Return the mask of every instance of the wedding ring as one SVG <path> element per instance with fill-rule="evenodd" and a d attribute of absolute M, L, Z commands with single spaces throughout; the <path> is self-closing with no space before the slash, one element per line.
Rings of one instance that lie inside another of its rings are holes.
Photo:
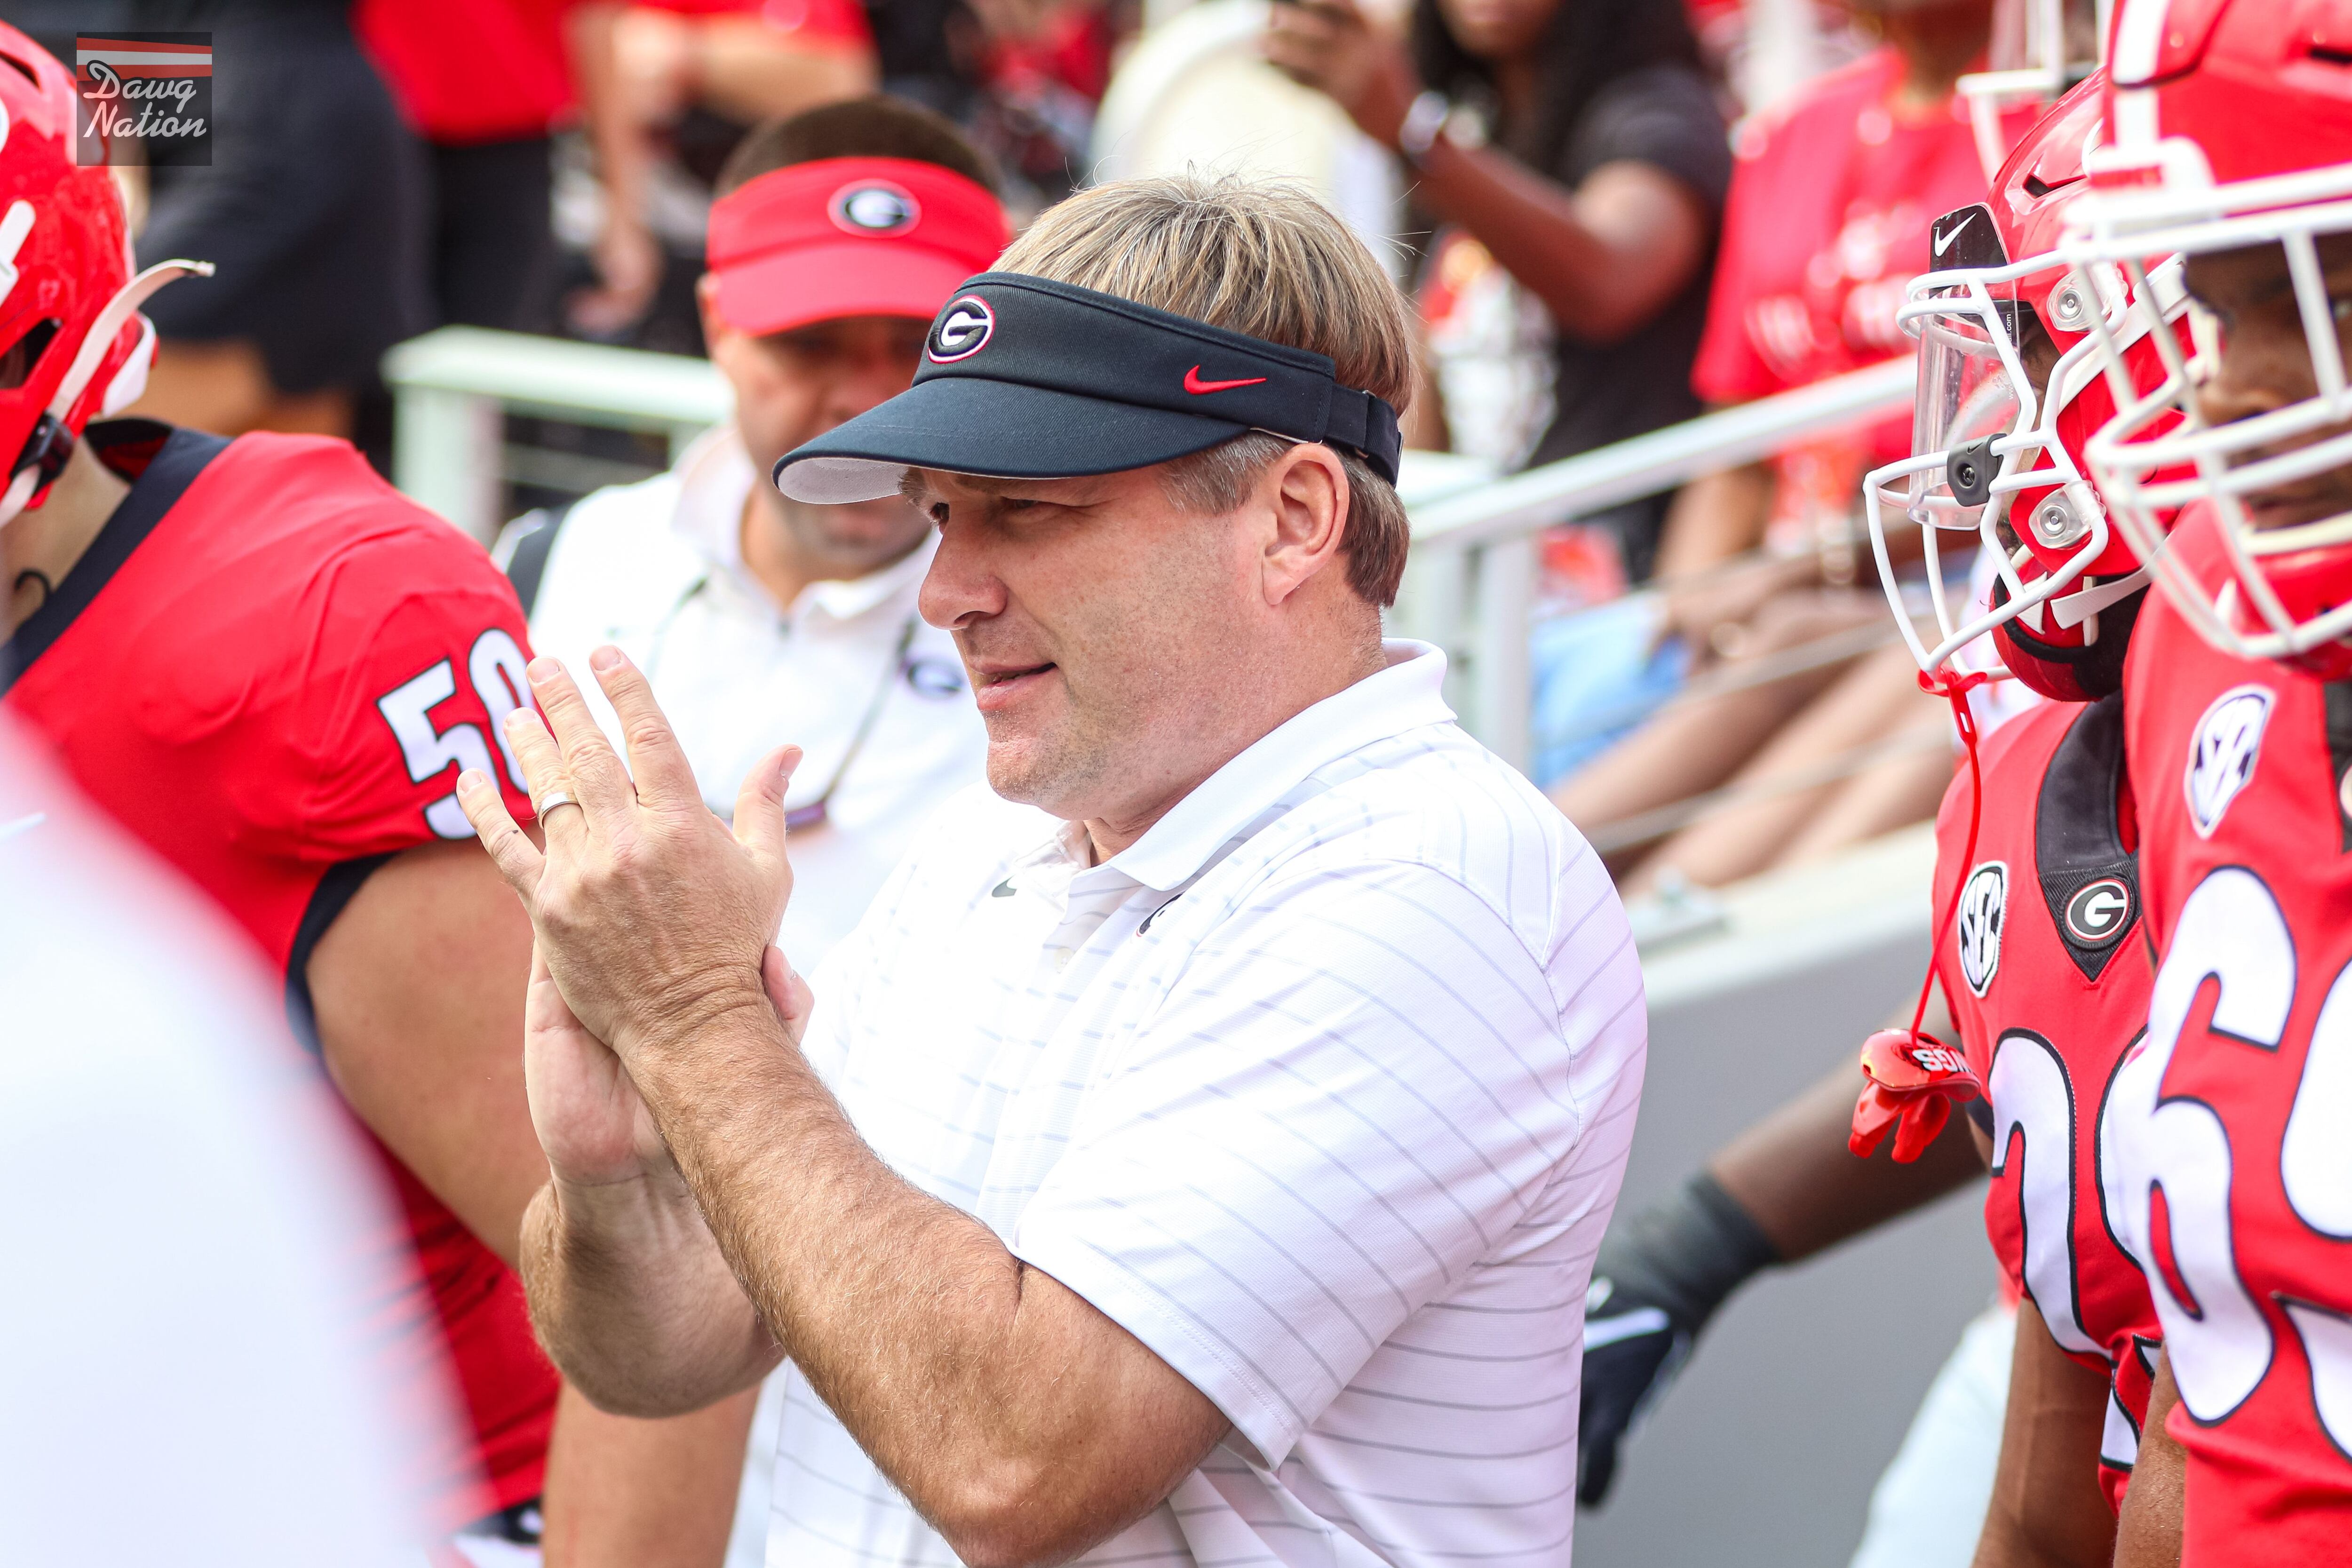
<path fill-rule="evenodd" d="M 535 810 L 536 816 L 543 822 L 551 812 L 559 806 L 569 805 L 578 807 L 578 803 L 567 793 L 559 789 L 548 791 L 537 805 Z"/>

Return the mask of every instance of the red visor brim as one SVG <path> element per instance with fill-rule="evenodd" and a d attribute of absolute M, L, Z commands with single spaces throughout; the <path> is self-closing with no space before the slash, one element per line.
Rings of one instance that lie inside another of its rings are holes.
<path fill-rule="evenodd" d="M 716 268 L 718 314 L 730 328 L 761 337 L 820 321 L 862 316 L 894 316 L 929 321 L 972 271 L 968 259 L 914 245 L 846 240 L 840 244 L 791 248 Z"/>

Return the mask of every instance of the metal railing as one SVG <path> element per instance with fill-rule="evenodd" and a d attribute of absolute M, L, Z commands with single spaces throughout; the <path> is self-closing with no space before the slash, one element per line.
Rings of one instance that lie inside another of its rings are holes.
<path fill-rule="evenodd" d="M 1499 754 L 1524 770 L 1530 756 L 1529 634 L 1540 565 L 1536 537 L 1541 531 L 1770 455 L 1793 441 L 1898 411 L 1911 402 L 1915 369 L 1907 357 L 1706 416 L 1412 507 L 1413 550 L 1395 619 L 1400 629 L 1446 647 L 1453 666 L 1453 702 L 1472 731 Z"/>
<path fill-rule="evenodd" d="M 1908 359 L 1881 364 L 1504 478 L 1469 458 L 1409 451 L 1400 488 L 1412 517 L 1413 548 L 1393 626 L 1446 648 L 1452 663 L 1451 696 L 1466 726 L 1499 754 L 1524 769 L 1530 756 L 1530 633 L 1539 568 L 1537 536 L 1544 530 L 1769 455 L 1791 442 L 1900 409 L 1911 397 L 1914 373 Z M 383 369 L 395 400 L 394 479 L 406 492 L 487 542 L 502 521 L 501 487 L 517 468 L 502 437 L 503 416 L 509 412 L 666 435 L 673 454 L 731 410 L 727 384 L 705 360 L 468 328 L 445 328 L 394 348 Z"/>
<path fill-rule="evenodd" d="M 503 432 L 503 416 L 509 412 L 667 436 L 673 458 L 698 434 L 730 416 L 732 393 L 708 360 L 466 327 L 450 326 L 397 345 L 384 358 L 383 375 L 394 396 L 394 479 L 399 489 L 487 543 L 499 528 L 502 484 L 511 474 Z"/>

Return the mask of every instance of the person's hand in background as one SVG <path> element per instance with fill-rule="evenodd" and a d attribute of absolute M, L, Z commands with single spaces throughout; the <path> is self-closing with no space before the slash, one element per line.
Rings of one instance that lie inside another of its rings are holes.
<path fill-rule="evenodd" d="M 590 251 L 598 279 L 594 286 L 575 291 L 567 301 L 567 313 L 572 324 L 582 331 L 599 337 L 621 333 L 646 314 L 664 274 L 665 261 L 661 247 L 634 210 L 627 210 L 616 200 L 608 205 L 603 226 Z"/>
<path fill-rule="evenodd" d="M 644 316 L 661 280 L 665 258 L 643 219 L 650 121 L 643 100 L 659 71 L 624 58 L 623 6 L 603 0 L 577 5 L 567 19 L 567 42 L 580 90 L 583 118 L 593 149 L 604 205 L 602 226 L 590 252 L 598 284 L 574 292 L 563 303 L 572 326 L 596 337 L 615 335 Z M 631 37 L 635 54 L 661 53 L 657 46 L 668 34 L 633 24 Z M 684 31 L 673 27 L 683 51 Z M 684 69 L 682 51 L 676 68 Z"/>
<path fill-rule="evenodd" d="M 1330 97 L 1366 134 L 1393 150 L 1406 112 L 1423 89 L 1402 40 L 1371 22 L 1350 0 L 1276 0 L 1260 46 L 1266 59 L 1287 76 Z"/>
<path fill-rule="evenodd" d="M 1757 621 L 1769 605 L 1790 590 L 1810 586 L 1818 580 L 1818 570 L 1811 557 L 1777 557 L 1755 554 L 1659 584 L 1662 603 L 1655 637 L 1659 644 L 1674 637 L 1683 637 L 1698 665 L 1738 658 L 1758 650 Z"/>

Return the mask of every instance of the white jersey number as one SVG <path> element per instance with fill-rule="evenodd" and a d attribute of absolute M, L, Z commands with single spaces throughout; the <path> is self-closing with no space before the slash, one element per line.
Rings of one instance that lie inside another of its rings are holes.
<path fill-rule="evenodd" d="M 465 721 L 436 731 L 428 711 L 457 693 L 452 660 L 444 658 L 377 700 L 376 705 L 398 742 L 411 782 L 423 784 L 446 773 L 452 763 L 490 774 L 495 769 L 480 726 Z M 510 780 L 519 790 L 527 788 L 521 767 L 503 732 L 505 715 L 528 704 L 524 656 L 508 631 L 494 626 L 478 637 L 467 658 L 469 680 L 488 718 Z M 438 837 L 449 839 L 468 838 L 473 833 L 453 790 L 425 807 L 425 822 Z"/>
<path fill-rule="evenodd" d="M 1997 1043 L 1987 1087 L 1994 1116 L 1993 1174 L 2003 1175 L 2012 1157 L 2022 1163 L 2016 1182 L 2024 1243 L 2023 1279 L 2055 1342 L 2068 1351 L 2104 1355 L 2105 1350 L 2080 1327 L 2080 1292 L 2073 1249 L 2076 1160 L 2074 1092 L 2063 1059 L 2046 1039 L 2030 1032 L 2013 1029 Z"/>
<path fill-rule="evenodd" d="M 2260 1385 L 2274 1357 L 2273 1331 L 2239 1275 L 2230 1209 L 2233 1154 L 2221 1117 L 2201 1100 L 2163 1094 L 2162 1082 L 2195 1000 L 2209 977 L 2219 984 L 2210 1032 L 2266 1052 L 2279 1048 L 2297 985 L 2293 939 L 2275 898 L 2259 878 L 2239 867 L 2211 872 L 2189 897 L 2152 991 L 2147 1043 L 2118 1072 L 2100 1129 L 2104 1197 L 2118 1239 L 2146 1272 L 2182 1402 L 2201 1424 L 2230 1415 Z M 2352 1009 L 2346 975 L 2338 974 L 2317 1023 L 2281 1146 L 2281 1177 L 2293 1212 L 2321 1236 L 2352 1239 Z M 2334 1443 L 2352 1453 L 2352 1321 L 2330 1310 L 2292 1301 L 2283 1303 L 2301 1339 L 2313 1372 L 2315 1403 Z M 2168 1222 L 2170 1277 L 2155 1244 L 2156 1198 L 2160 1189 Z M 2175 1277 L 2190 1300 L 2174 1293 Z"/>

